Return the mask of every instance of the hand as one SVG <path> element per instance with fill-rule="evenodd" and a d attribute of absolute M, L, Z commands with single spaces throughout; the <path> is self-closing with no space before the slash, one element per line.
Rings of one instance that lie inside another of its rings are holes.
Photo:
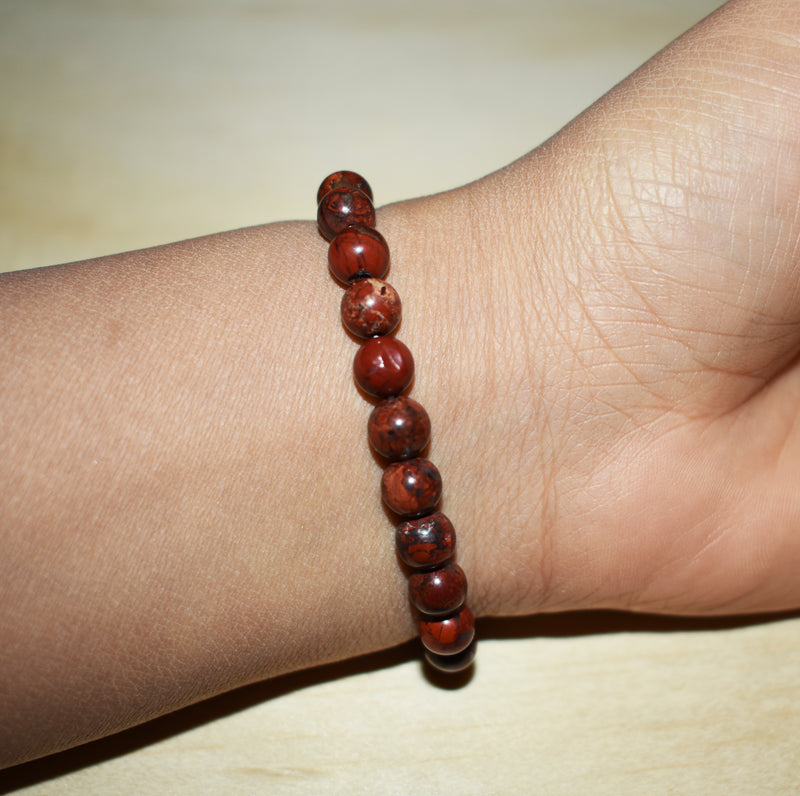
<path fill-rule="evenodd" d="M 486 610 L 497 613 L 600 607 L 689 614 L 777 611 L 800 606 L 800 422 L 800 259 L 800 15 L 794 2 L 733 2 L 679 40 L 538 150 L 506 169 L 462 190 L 461 195 L 422 203 L 420 221 L 449 201 L 467 293 L 435 331 L 436 347 L 453 348 L 469 319 L 482 318 L 478 354 L 464 379 L 467 400 L 449 417 L 447 444 L 459 481 L 447 494 L 465 495 L 478 486 L 465 515 L 476 526 L 466 567 L 477 566 Z"/>

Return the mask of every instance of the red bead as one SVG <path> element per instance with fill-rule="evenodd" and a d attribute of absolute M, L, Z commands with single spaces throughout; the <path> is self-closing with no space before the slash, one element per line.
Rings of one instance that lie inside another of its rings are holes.
<path fill-rule="evenodd" d="M 377 337 L 367 340 L 357 351 L 354 360 L 354 376 L 357 383 L 368 394 L 381 398 L 386 398 L 398 395 L 404 391 L 412 381 L 414 373 L 414 361 L 410 351 L 402 342 L 392 337 Z"/>
<path fill-rule="evenodd" d="M 456 544 L 456 535 L 452 523 L 442 512 L 435 512 L 430 515 L 406 521 L 397 528 L 395 541 L 399 557 L 403 562 L 412 567 L 427 567 L 439 565 L 453 556 Z"/>
<path fill-rule="evenodd" d="M 418 456 L 426 446 L 431 432 L 431 423 L 427 413 L 421 404 L 405 396 L 390 398 L 377 405 L 373 410 L 368 421 L 368 437 L 373 447 L 380 455 L 392 460 L 405 459 Z"/>
<path fill-rule="evenodd" d="M 360 175 L 351 171 L 338 171 L 327 176 L 320 185 L 317 194 L 317 204 L 319 204 L 324 196 L 332 190 L 338 190 L 342 189 L 353 190 L 358 190 L 367 195 L 370 200 L 373 200 L 373 192 L 367 181 Z"/>
<path fill-rule="evenodd" d="M 389 284 L 379 279 L 370 278 L 359 281 L 349 287 L 343 294 L 341 305 L 341 315 L 343 323 L 348 330 L 359 337 L 367 338 L 389 334 L 399 323 L 401 316 L 401 303 L 397 291 Z"/>
<path fill-rule="evenodd" d="M 330 243 L 328 254 L 329 267 L 334 276 L 342 282 L 347 283 L 367 277 L 382 278 L 388 271 L 390 259 L 389 247 L 381 234 L 376 230 L 363 224 L 353 224 L 337 234 Z"/>
<path fill-rule="evenodd" d="M 438 569 L 431 571 L 413 573 L 409 578 L 409 593 L 412 604 L 421 612 L 434 615 L 451 613 L 460 607 L 466 599 L 467 587 L 467 579 L 464 572 L 457 564 L 451 562 Z"/>
<path fill-rule="evenodd" d="M 317 217 L 319 230 L 326 239 L 330 240 L 347 227 L 353 224 L 362 224 L 372 228 L 375 224 L 375 210 L 369 197 L 360 191 L 334 190 L 327 193 L 319 204 Z"/>
<path fill-rule="evenodd" d="M 452 673 L 460 672 L 468 668 L 474 660 L 476 652 L 476 644 L 474 640 L 466 649 L 459 653 L 452 655 L 441 655 L 425 650 L 425 658 L 433 667 L 443 672 Z"/>
<path fill-rule="evenodd" d="M 417 458 L 391 464 L 384 471 L 381 482 L 382 497 L 387 506 L 397 514 L 411 517 L 426 514 L 432 510 L 440 500 L 442 491 L 442 479 L 436 467 L 427 459 Z"/>
<path fill-rule="evenodd" d="M 438 655 L 453 655 L 464 651 L 471 643 L 475 634 L 474 616 L 468 607 L 464 607 L 458 613 L 442 619 L 422 619 L 419 623 L 420 638 L 426 649 Z"/>

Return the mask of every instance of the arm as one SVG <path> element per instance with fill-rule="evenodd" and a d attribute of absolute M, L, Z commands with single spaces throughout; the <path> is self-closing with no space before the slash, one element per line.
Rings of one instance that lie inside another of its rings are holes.
<path fill-rule="evenodd" d="M 435 425 L 431 454 L 445 478 L 445 508 L 459 531 L 459 558 L 470 577 L 470 603 L 479 615 L 596 607 L 687 613 L 777 611 L 798 605 L 798 490 L 796 273 L 800 59 L 796 2 L 733 2 L 663 53 L 540 149 L 500 172 L 455 192 L 382 209 L 377 223 L 393 251 L 392 281 L 405 303 L 401 333 L 419 364 L 413 396 L 426 406 Z M 368 409 L 351 384 L 352 344 L 337 325 L 339 290 L 325 274 L 325 246 L 310 223 L 252 229 L 87 263 L 3 276 L 0 299 L 3 322 L 0 538 L 2 666 L 0 745 L 7 764 L 85 741 L 247 682 L 399 643 L 414 635 L 387 519 L 377 497 L 379 469 L 363 438 Z"/>
<path fill-rule="evenodd" d="M 364 444 L 365 407 L 352 387 L 348 369 L 352 346 L 337 324 L 338 292 L 323 270 L 325 246 L 310 223 L 251 230 L 93 262 L 4 276 L 1 315 L 12 334 L 3 348 L 3 405 L 2 598 L 4 750 L 46 751 L 122 727 L 239 684 L 397 643 L 413 635 L 388 522 L 374 493 L 378 468 Z"/>

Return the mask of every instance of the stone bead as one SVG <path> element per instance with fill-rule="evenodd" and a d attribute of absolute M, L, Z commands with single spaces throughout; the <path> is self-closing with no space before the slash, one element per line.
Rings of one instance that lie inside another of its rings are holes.
<path fill-rule="evenodd" d="M 456 535 L 452 523 L 442 512 L 435 512 L 429 515 L 404 522 L 397 529 L 395 538 L 397 551 L 400 558 L 407 565 L 415 568 L 436 566 L 446 561 L 454 555 L 456 543 Z"/>
<path fill-rule="evenodd" d="M 392 337 L 376 337 L 368 340 L 358 348 L 354 360 L 354 376 L 357 383 L 366 393 L 379 398 L 386 398 L 399 395 L 410 385 L 414 374 L 414 361 L 410 351 L 402 342 Z"/>
<path fill-rule="evenodd" d="M 377 405 L 373 410 L 368 421 L 368 438 L 374 449 L 382 456 L 391 460 L 408 459 L 419 455 L 426 446 L 431 434 L 431 423 L 427 413 L 421 404 L 405 396 L 390 398 Z"/>
<path fill-rule="evenodd" d="M 330 241 L 347 227 L 353 224 L 362 224 L 372 228 L 375 224 L 375 210 L 370 199 L 366 194 L 356 190 L 334 190 L 327 193 L 319 204 L 317 217 L 319 230 L 326 239 Z"/>
<path fill-rule="evenodd" d="M 459 566 L 453 562 L 449 562 L 439 569 L 429 571 L 413 573 L 409 578 L 409 593 L 412 604 L 421 612 L 432 615 L 448 614 L 461 607 L 466 599 L 467 587 L 467 579 L 465 574 Z"/>
<path fill-rule="evenodd" d="M 370 200 L 373 200 L 373 193 L 369 184 L 362 176 L 355 172 L 342 170 L 328 175 L 322 182 L 319 187 L 317 194 L 317 204 L 319 204 L 324 196 L 329 192 L 333 190 L 358 190 L 367 195 Z"/>
<path fill-rule="evenodd" d="M 391 464 L 384 471 L 381 482 L 381 492 L 383 500 L 390 509 L 399 515 L 413 517 L 429 513 L 440 500 L 442 491 L 442 479 L 436 467 L 428 459 L 416 458 Z"/>
<path fill-rule="evenodd" d="M 425 648 L 436 655 L 452 655 L 463 652 L 473 640 L 475 633 L 475 627 L 474 616 L 467 606 L 456 613 L 444 618 L 422 618 L 419 622 L 420 638 Z"/>
<path fill-rule="evenodd" d="M 369 278 L 359 281 L 352 285 L 344 292 L 341 303 L 341 314 L 342 322 L 349 331 L 362 338 L 387 335 L 396 328 L 401 318 L 401 303 L 397 291 L 390 285 L 382 280 Z"/>
<path fill-rule="evenodd" d="M 474 660 L 476 653 L 476 643 L 474 639 L 467 648 L 461 652 L 453 655 L 441 655 L 425 650 L 425 657 L 431 666 L 443 672 L 450 673 L 455 673 L 463 671 L 469 667 Z"/>
<path fill-rule="evenodd" d="M 328 262 L 330 270 L 337 279 L 346 284 L 367 277 L 382 278 L 388 271 L 390 259 L 389 247 L 382 235 L 377 230 L 362 224 L 353 224 L 336 235 L 331 242 L 328 251 Z"/>

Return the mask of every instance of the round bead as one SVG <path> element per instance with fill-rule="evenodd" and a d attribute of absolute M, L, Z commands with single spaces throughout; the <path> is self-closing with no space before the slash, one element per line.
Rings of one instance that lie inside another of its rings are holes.
<path fill-rule="evenodd" d="M 474 616 L 468 607 L 464 607 L 457 613 L 441 619 L 422 619 L 419 623 L 419 629 L 421 641 L 427 650 L 438 655 L 453 655 L 464 651 L 471 643 L 475 634 Z"/>
<path fill-rule="evenodd" d="M 354 376 L 357 383 L 366 393 L 382 399 L 398 395 L 404 391 L 412 381 L 414 373 L 414 361 L 410 351 L 402 342 L 392 337 L 375 337 L 366 341 L 357 351 L 354 360 Z"/>
<path fill-rule="evenodd" d="M 389 247 L 381 234 L 376 230 L 363 224 L 353 224 L 337 234 L 330 243 L 328 254 L 329 269 L 340 282 L 347 283 L 367 277 L 382 278 L 388 271 L 390 259 Z"/>
<path fill-rule="evenodd" d="M 368 438 L 373 447 L 380 455 L 392 460 L 405 459 L 418 456 L 426 446 L 431 432 L 431 423 L 427 413 L 421 404 L 405 396 L 390 398 L 377 405 L 373 410 L 368 421 Z"/>
<path fill-rule="evenodd" d="M 349 331 L 360 337 L 366 338 L 389 334 L 399 323 L 401 316 L 401 303 L 397 291 L 389 284 L 379 279 L 370 278 L 359 281 L 352 285 L 344 292 L 341 303 L 341 312 L 342 322 Z"/>
<path fill-rule="evenodd" d="M 367 181 L 363 177 L 357 173 L 343 170 L 328 175 L 322 182 L 319 187 L 317 194 L 317 204 L 319 204 L 323 197 L 332 190 L 338 190 L 342 189 L 353 190 L 358 190 L 367 195 L 370 200 L 373 200 L 373 192 Z"/>
<path fill-rule="evenodd" d="M 425 657 L 431 666 L 441 671 L 449 673 L 455 673 L 463 671 L 469 667 L 474 660 L 476 652 L 476 644 L 474 639 L 467 648 L 461 652 L 453 655 L 441 655 L 425 650 Z"/>
<path fill-rule="evenodd" d="M 456 544 L 456 535 L 452 523 L 442 512 L 435 512 L 429 515 L 404 522 L 397 529 L 395 538 L 398 555 L 405 564 L 414 568 L 437 566 L 453 556 Z"/>
<path fill-rule="evenodd" d="M 327 193 L 319 204 L 317 217 L 319 230 L 326 239 L 330 240 L 351 224 L 363 224 L 370 227 L 375 225 L 375 210 L 369 197 L 360 191 L 340 190 L 334 190 Z"/>
<path fill-rule="evenodd" d="M 466 599 L 467 587 L 467 578 L 462 569 L 456 563 L 450 562 L 442 567 L 433 571 L 415 572 L 409 578 L 409 593 L 412 604 L 420 611 L 426 614 L 436 615 L 450 613 L 461 607 Z"/>
<path fill-rule="evenodd" d="M 381 482 L 382 497 L 387 506 L 397 514 L 411 517 L 426 514 L 432 510 L 440 500 L 442 489 L 442 479 L 436 467 L 427 459 L 417 458 L 391 464 L 384 471 Z"/>

